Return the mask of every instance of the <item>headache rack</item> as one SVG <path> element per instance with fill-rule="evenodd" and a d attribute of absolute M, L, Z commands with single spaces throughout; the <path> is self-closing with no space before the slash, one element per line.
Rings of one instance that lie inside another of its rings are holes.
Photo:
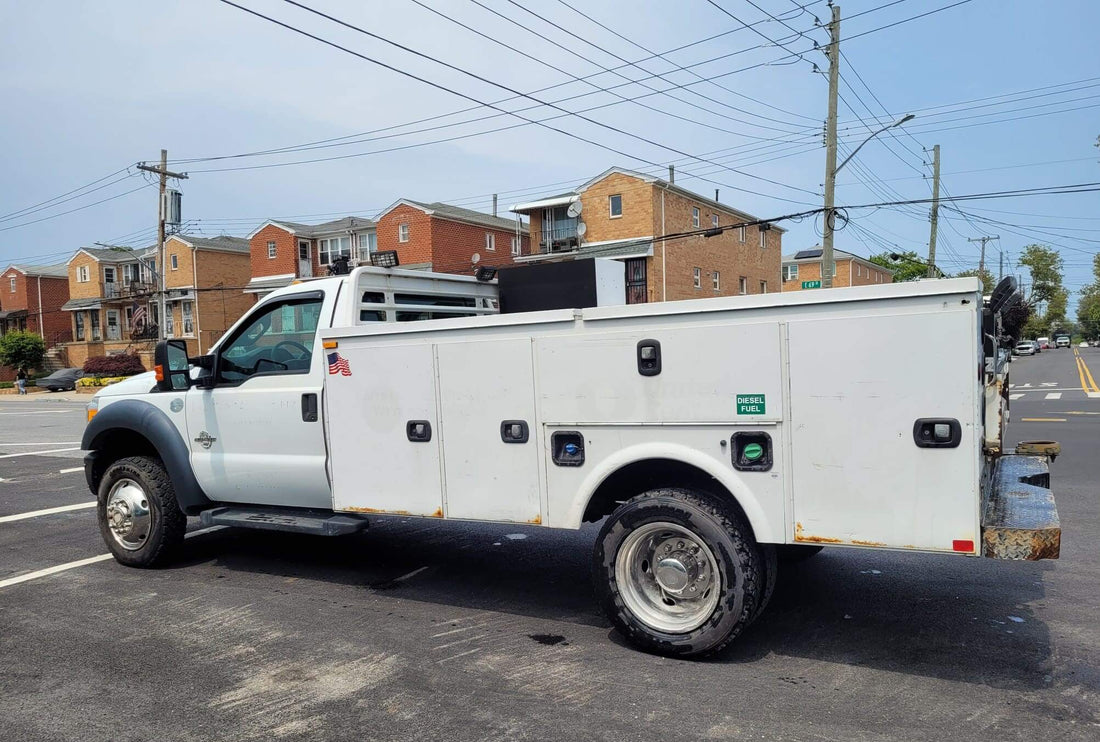
<path fill-rule="evenodd" d="M 349 303 L 353 314 L 347 325 L 360 325 L 378 322 L 399 322 L 475 316 L 499 313 L 499 295 L 496 281 L 479 281 L 472 277 L 412 270 L 359 267 L 349 275 L 349 284 L 354 287 L 355 300 Z"/>

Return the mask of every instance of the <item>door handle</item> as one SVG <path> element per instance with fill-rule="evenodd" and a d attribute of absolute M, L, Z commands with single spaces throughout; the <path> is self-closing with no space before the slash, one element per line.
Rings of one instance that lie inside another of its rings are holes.
<path fill-rule="evenodd" d="M 303 393 L 301 402 L 302 420 L 305 422 L 317 422 L 318 418 L 318 395 L 315 393 Z"/>
<path fill-rule="evenodd" d="M 527 422 L 522 420 L 504 420 L 501 424 L 501 437 L 503 442 L 508 443 L 520 444 L 528 442 L 529 438 L 529 428 Z"/>

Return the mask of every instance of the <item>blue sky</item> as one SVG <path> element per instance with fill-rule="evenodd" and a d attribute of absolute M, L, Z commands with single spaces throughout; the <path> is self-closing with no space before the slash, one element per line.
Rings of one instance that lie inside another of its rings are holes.
<path fill-rule="evenodd" d="M 371 3 L 311 0 L 311 6 L 521 92 L 562 84 L 534 95 L 543 101 L 574 97 L 557 105 L 606 126 L 565 115 L 549 123 L 604 148 L 534 125 L 423 146 L 409 146 L 525 122 L 505 116 L 417 133 L 411 131 L 495 114 L 486 108 L 409 127 L 408 122 L 471 107 L 471 101 L 399 75 L 213 0 L 24 3 L 0 1 L 0 84 L 7 114 L 0 123 L 0 263 L 64 261 L 78 246 L 101 242 L 147 245 L 155 232 L 156 194 L 139 176 L 121 172 L 74 199 L 40 208 L 35 205 L 167 150 L 172 160 L 245 153 L 370 132 L 371 141 L 272 156 L 174 164 L 192 175 L 181 187 L 191 232 L 245 234 L 270 216 L 317 220 L 353 213 L 371 216 L 400 197 L 448 201 L 488 211 L 492 193 L 500 193 L 501 208 L 534 195 L 564 191 L 614 164 L 655 171 L 675 161 L 678 183 L 765 218 L 819 205 L 825 163 L 820 133 L 826 107 L 825 59 L 811 47 L 828 37 L 814 22 L 830 13 L 823 1 L 800 11 L 793 0 L 716 0 L 749 29 L 705 0 L 567 1 L 608 28 L 596 25 L 557 0 L 527 4 L 541 19 L 508 0 L 431 2 L 432 8 L 546 63 L 542 64 L 476 35 L 410 0 Z M 854 147 L 878 121 L 915 111 L 917 119 L 868 144 L 838 178 L 838 205 L 929 197 L 931 145 L 940 144 L 944 192 L 957 195 L 1100 180 L 1100 51 L 1095 43 L 1100 3 L 1083 0 L 975 0 L 892 28 L 875 29 L 956 2 L 943 0 L 891 0 L 849 0 L 843 3 L 841 113 L 841 140 Z M 1023 245 L 1043 241 L 1062 250 L 1071 291 L 1088 282 L 1092 255 L 1100 248 L 1100 194 L 1090 193 L 959 203 L 965 215 L 942 209 L 937 261 L 949 272 L 977 266 L 978 246 L 966 238 L 999 234 L 986 257 L 995 271 L 1000 248 L 1012 273 Z M 278 0 L 238 0 L 241 4 L 484 102 L 509 98 L 508 91 L 409 55 Z M 837 247 L 863 255 L 901 248 L 927 253 L 927 205 L 850 212 L 851 224 L 837 236 Z M 785 253 L 818 243 L 820 220 L 786 223 Z M 398 149 L 310 164 L 216 172 L 220 169 Z M 637 60 L 734 29 L 740 29 L 657 59 Z M 539 106 L 521 114 L 541 121 L 562 111 Z M 523 99 L 501 104 L 507 111 L 536 104 Z"/>

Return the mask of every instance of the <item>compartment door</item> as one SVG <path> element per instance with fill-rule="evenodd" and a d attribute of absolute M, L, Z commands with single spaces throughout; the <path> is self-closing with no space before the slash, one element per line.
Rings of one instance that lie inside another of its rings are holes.
<path fill-rule="evenodd" d="M 339 367 L 326 366 L 325 412 L 331 468 L 334 510 L 442 516 L 442 485 L 439 450 L 440 442 L 432 346 L 428 344 L 383 346 L 343 342 L 336 350 L 351 375 L 345 375 Z M 422 421 L 431 426 L 430 440 L 409 440 L 408 428 L 409 421 Z"/>
<path fill-rule="evenodd" d="M 446 484 L 446 514 L 448 518 L 535 523 L 542 521 L 539 452 L 536 430 L 531 340 L 515 339 L 441 344 L 437 346 Z M 527 442 L 506 442 L 502 437 L 502 424 L 505 420 L 526 426 Z"/>
<path fill-rule="evenodd" d="M 976 540 L 979 492 L 978 409 L 978 362 L 975 349 L 976 330 L 972 313 L 959 310 L 933 314 L 853 317 L 789 322 L 789 353 L 794 529 L 794 541 L 895 547 L 953 551 L 953 540 Z M 914 441 L 914 423 L 921 418 L 953 418 L 961 424 L 961 441 L 956 448 L 919 448 Z"/>

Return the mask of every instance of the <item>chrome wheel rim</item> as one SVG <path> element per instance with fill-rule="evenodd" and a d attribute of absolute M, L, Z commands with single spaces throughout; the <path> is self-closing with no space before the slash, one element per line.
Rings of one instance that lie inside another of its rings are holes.
<path fill-rule="evenodd" d="M 620 594 L 626 606 L 637 619 L 650 628 L 667 633 L 687 633 L 699 627 L 709 619 L 718 605 L 721 581 L 716 560 L 703 540 L 686 528 L 668 521 L 644 524 L 629 534 L 620 546 L 615 563 L 615 575 Z"/>
<path fill-rule="evenodd" d="M 123 478 L 113 485 L 107 497 L 106 513 L 107 525 L 114 541 L 125 550 L 134 551 L 144 546 L 151 530 L 152 518 L 147 495 L 141 485 L 129 478 Z"/>

